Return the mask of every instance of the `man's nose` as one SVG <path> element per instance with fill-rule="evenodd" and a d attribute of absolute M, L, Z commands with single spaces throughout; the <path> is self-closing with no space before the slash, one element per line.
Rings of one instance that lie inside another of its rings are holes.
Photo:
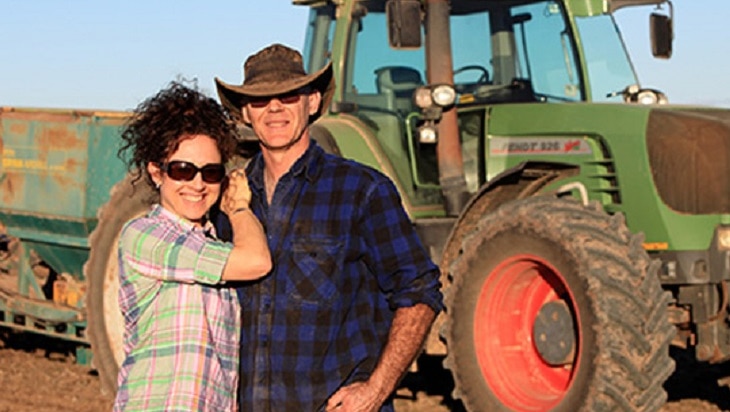
<path fill-rule="evenodd" d="M 280 99 L 277 97 L 273 97 L 270 101 L 268 106 L 269 110 L 276 111 L 281 110 L 284 106 Z"/>

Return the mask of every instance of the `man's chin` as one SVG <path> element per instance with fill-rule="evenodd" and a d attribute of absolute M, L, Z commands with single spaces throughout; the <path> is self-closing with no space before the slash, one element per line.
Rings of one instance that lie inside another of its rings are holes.
<path fill-rule="evenodd" d="M 292 142 L 291 141 L 283 143 L 281 142 L 272 143 L 268 143 L 263 141 L 259 141 L 264 147 L 270 151 L 280 151 L 285 150 L 292 146 Z"/>
<path fill-rule="evenodd" d="M 303 134 L 302 134 L 297 137 L 293 138 L 287 138 L 267 139 L 265 140 L 260 138 L 259 142 L 263 147 L 270 151 L 284 151 L 299 143 L 302 140 Z"/>

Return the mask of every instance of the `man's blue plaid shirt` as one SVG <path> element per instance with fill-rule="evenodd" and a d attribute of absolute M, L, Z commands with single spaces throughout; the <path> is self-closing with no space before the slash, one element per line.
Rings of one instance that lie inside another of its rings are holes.
<path fill-rule="evenodd" d="M 423 302 L 437 312 L 442 309 L 442 297 L 439 291 L 439 270 L 427 255 L 402 207 L 400 198 L 392 182 L 374 169 L 326 153 L 313 141 L 306 152 L 278 182 L 271 204 L 267 206 L 263 176 L 263 160 L 260 154 L 252 159 L 247 171 L 253 196 L 252 208 L 265 227 L 274 263 L 273 272 L 262 280 L 239 288 L 242 310 L 240 411 L 322 411 L 327 399 L 340 387 L 355 381 L 366 380 L 375 366 L 387 337 L 395 309 Z M 390 402 L 382 410 L 392 410 Z"/>

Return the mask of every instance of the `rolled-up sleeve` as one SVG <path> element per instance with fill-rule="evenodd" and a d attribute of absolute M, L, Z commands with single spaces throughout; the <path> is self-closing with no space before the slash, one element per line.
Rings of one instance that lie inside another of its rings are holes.
<path fill-rule="evenodd" d="M 384 180 L 373 185 L 367 196 L 362 215 L 363 232 L 368 251 L 366 261 L 376 275 L 378 283 L 388 296 L 389 307 L 393 310 L 402 307 L 409 307 L 419 303 L 426 304 L 437 313 L 443 309 L 442 296 L 440 289 L 440 271 L 430 258 L 417 235 L 414 227 L 402 206 L 400 197 L 391 182 Z"/>
<path fill-rule="evenodd" d="M 141 219 L 125 227 L 120 238 L 120 248 L 123 252 L 127 264 L 130 269 L 142 276 L 163 281 L 187 283 L 216 284 L 221 282 L 222 272 L 232 249 L 231 244 L 206 237 L 202 231 L 192 231 L 182 234 L 178 231 L 172 230 L 164 224 L 148 225 Z"/>

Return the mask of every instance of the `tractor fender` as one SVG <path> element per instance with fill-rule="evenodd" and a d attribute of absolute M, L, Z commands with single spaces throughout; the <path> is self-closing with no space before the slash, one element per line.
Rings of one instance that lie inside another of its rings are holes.
<path fill-rule="evenodd" d="M 481 217 L 509 201 L 528 197 L 537 193 L 547 185 L 556 180 L 576 175 L 578 171 L 575 166 L 561 163 L 535 162 L 527 161 L 505 170 L 483 185 L 469 200 L 454 224 L 444 245 L 439 263 L 441 270 L 440 279 L 441 285 L 448 285 L 448 269 L 451 263 L 458 254 L 462 239 L 475 228 Z M 446 314 L 442 313 L 437 317 L 426 341 L 425 350 L 428 354 L 437 355 L 446 355 L 447 349 L 440 337 L 440 331 L 445 319 Z"/>
<path fill-rule="evenodd" d="M 508 201 L 525 198 L 536 194 L 553 181 L 576 175 L 578 171 L 576 166 L 560 163 L 555 163 L 527 161 L 505 170 L 483 185 L 479 189 L 470 199 L 460 214 L 445 243 L 440 264 L 441 268 L 447 268 L 450 264 L 458 250 L 462 238 L 473 229 L 475 224 L 483 215 L 492 211 Z"/>

